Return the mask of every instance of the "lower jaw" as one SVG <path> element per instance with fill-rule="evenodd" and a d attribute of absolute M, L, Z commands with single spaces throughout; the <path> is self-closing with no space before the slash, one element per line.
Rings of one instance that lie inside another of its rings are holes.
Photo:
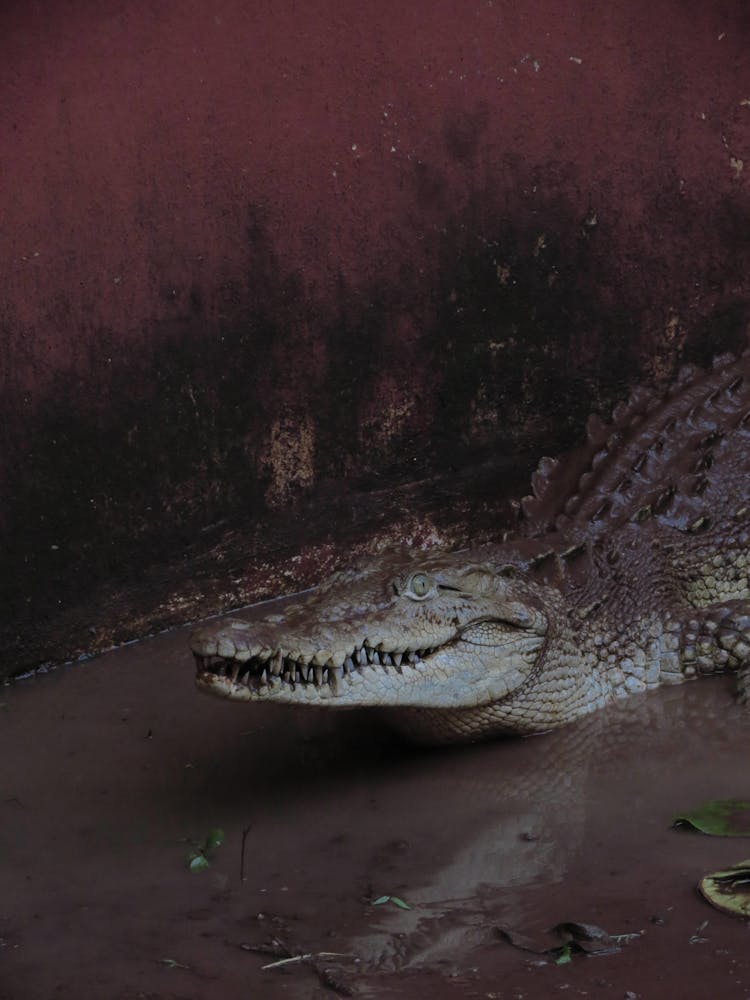
<path fill-rule="evenodd" d="M 195 681 L 197 689 L 203 693 L 229 700 L 240 701 L 255 700 L 259 697 L 244 685 L 233 682 L 228 678 L 208 673 L 197 673 Z"/>
<path fill-rule="evenodd" d="M 235 682 L 229 677 L 204 671 L 196 673 L 195 682 L 196 686 L 201 693 L 231 701 L 260 703 L 265 702 L 309 707 L 326 706 L 334 701 L 336 696 L 326 688 L 315 688 L 315 698 L 298 691 L 296 697 L 293 691 L 278 689 L 274 690 L 266 685 L 261 689 L 249 687 L 244 682 Z"/>

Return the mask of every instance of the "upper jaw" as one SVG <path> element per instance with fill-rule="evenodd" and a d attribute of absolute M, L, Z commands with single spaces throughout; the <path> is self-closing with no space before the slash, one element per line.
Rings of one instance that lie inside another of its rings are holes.
<path fill-rule="evenodd" d="M 378 670 L 400 676 L 424 669 L 427 657 L 438 647 L 389 648 L 380 643 L 373 645 L 367 640 L 347 647 L 348 651 L 333 652 L 321 649 L 302 653 L 288 645 L 275 648 L 246 642 L 237 644 L 221 634 L 198 633 L 190 639 L 197 667 L 196 683 L 200 690 L 234 700 L 272 700 L 302 702 L 320 702 L 346 696 L 348 689 L 358 681 L 364 671 Z"/>

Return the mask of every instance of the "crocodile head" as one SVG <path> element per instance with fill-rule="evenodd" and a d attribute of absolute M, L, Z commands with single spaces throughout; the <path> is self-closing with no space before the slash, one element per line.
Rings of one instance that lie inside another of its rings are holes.
<path fill-rule="evenodd" d="M 245 620 L 236 616 L 203 628 L 190 638 L 197 665 L 197 685 L 202 691 L 236 701 L 260 701 L 313 706 L 471 709 L 501 701 L 520 689 L 532 674 L 545 642 L 548 624 L 538 585 L 533 589 L 519 568 L 500 559 L 498 549 L 489 547 L 472 552 L 429 554 L 418 552 L 382 555 L 363 566 L 335 574 L 314 591 L 278 613 Z"/>

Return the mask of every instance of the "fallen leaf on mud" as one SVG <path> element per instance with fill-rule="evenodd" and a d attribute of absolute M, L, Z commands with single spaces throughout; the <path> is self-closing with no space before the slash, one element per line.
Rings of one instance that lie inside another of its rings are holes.
<path fill-rule="evenodd" d="M 750 919 L 750 858 L 737 864 L 728 869 L 706 875 L 698 884 L 698 889 L 704 897 L 712 906 L 725 913 Z"/>
<path fill-rule="evenodd" d="M 750 802 L 736 799 L 710 801 L 695 809 L 683 813 L 673 818 L 673 826 L 678 829 L 682 828 L 695 829 L 705 834 L 717 836 L 750 836 Z"/>
<path fill-rule="evenodd" d="M 206 870 L 210 865 L 210 861 L 211 857 L 218 847 L 222 845 L 224 841 L 224 833 L 222 829 L 218 828 L 213 828 L 207 835 L 200 847 L 188 855 L 187 862 L 188 869 L 193 873 L 197 873 Z"/>
<path fill-rule="evenodd" d="M 398 896 L 388 895 L 383 895 L 372 901 L 372 905 L 382 905 L 389 902 L 404 910 L 410 910 L 411 906 Z"/>
<path fill-rule="evenodd" d="M 571 961 L 574 954 L 579 953 L 591 956 L 613 954 L 621 950 L 618 941 L 630 939 L 634 935 L 620 936 L 611 936 L 599 926 L 574 922 L 562 922 L 545 933 L 547 938 L 550 934 L 557 939 L 554 944 L 527 936 L 506 928 L 500 927 L 495 928 L 497 935 L 503 940 L 517 948 L 541 955 L 546 955 L 555 960 L 556 964 L 565 964 Z"/>
<path fill-rule="evenodd" d="M 201 853 L 197 852 L 189 856 L 188 863 L 189 870 L 194 873 L 202 871 L 206 869 L 210 866 L 210 863 L 206 857 Z"/>
<path fill-rule="evenodd" d="M 565 922 L 557 925 L 552 929 L 552 933 L 556 934 L 562 938 L 565 944 L 571 944 L 587 954 L 612 954 L 621 950 L 616 938 L 610 935 L 599 926 L 574 922 Z"/>
<path fill-rule="evenodd" d="M 398 907 L 405 910 L 410 910 L 412 907 L 399 897 L 392 896 L 391 901 Z"/>
<path fill-rule="evenodd" d="M 218 827 L 210 831 L 204 842 L 203 849 L 206 853 L 214 850 L 223 844 L 224 840 L 224 831 Z"/>

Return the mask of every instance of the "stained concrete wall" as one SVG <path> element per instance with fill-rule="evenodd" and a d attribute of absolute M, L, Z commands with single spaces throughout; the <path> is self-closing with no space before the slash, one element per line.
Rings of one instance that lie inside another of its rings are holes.
<path fill-rule="evenodd" d="M 3 597 L 4 671 L 58 659 L 243 599 L 307 582 L 387 517 L 395 539 L 408 530 L 423 540 L 445 512 L 409 482 L 451 482 L 455 470 L 491 462 L 482 503 L 507 490 L 539 454 L 573 442 L 589 409 L 608 406 L 635 377 L 666 378 L 682 356 L 700 360 L 745 340 L 750 290 L 750 21 L 742 1 L 613 0 L 609 3 L 492 0 L 343 4 L 339 0 L 157 4 L 141 0 L 70 0 L 57 4 L 8 2 L 0 10 L 0 268 Z M 468 505 L 452 537 L 457 540 L 472 528 Z"/>

